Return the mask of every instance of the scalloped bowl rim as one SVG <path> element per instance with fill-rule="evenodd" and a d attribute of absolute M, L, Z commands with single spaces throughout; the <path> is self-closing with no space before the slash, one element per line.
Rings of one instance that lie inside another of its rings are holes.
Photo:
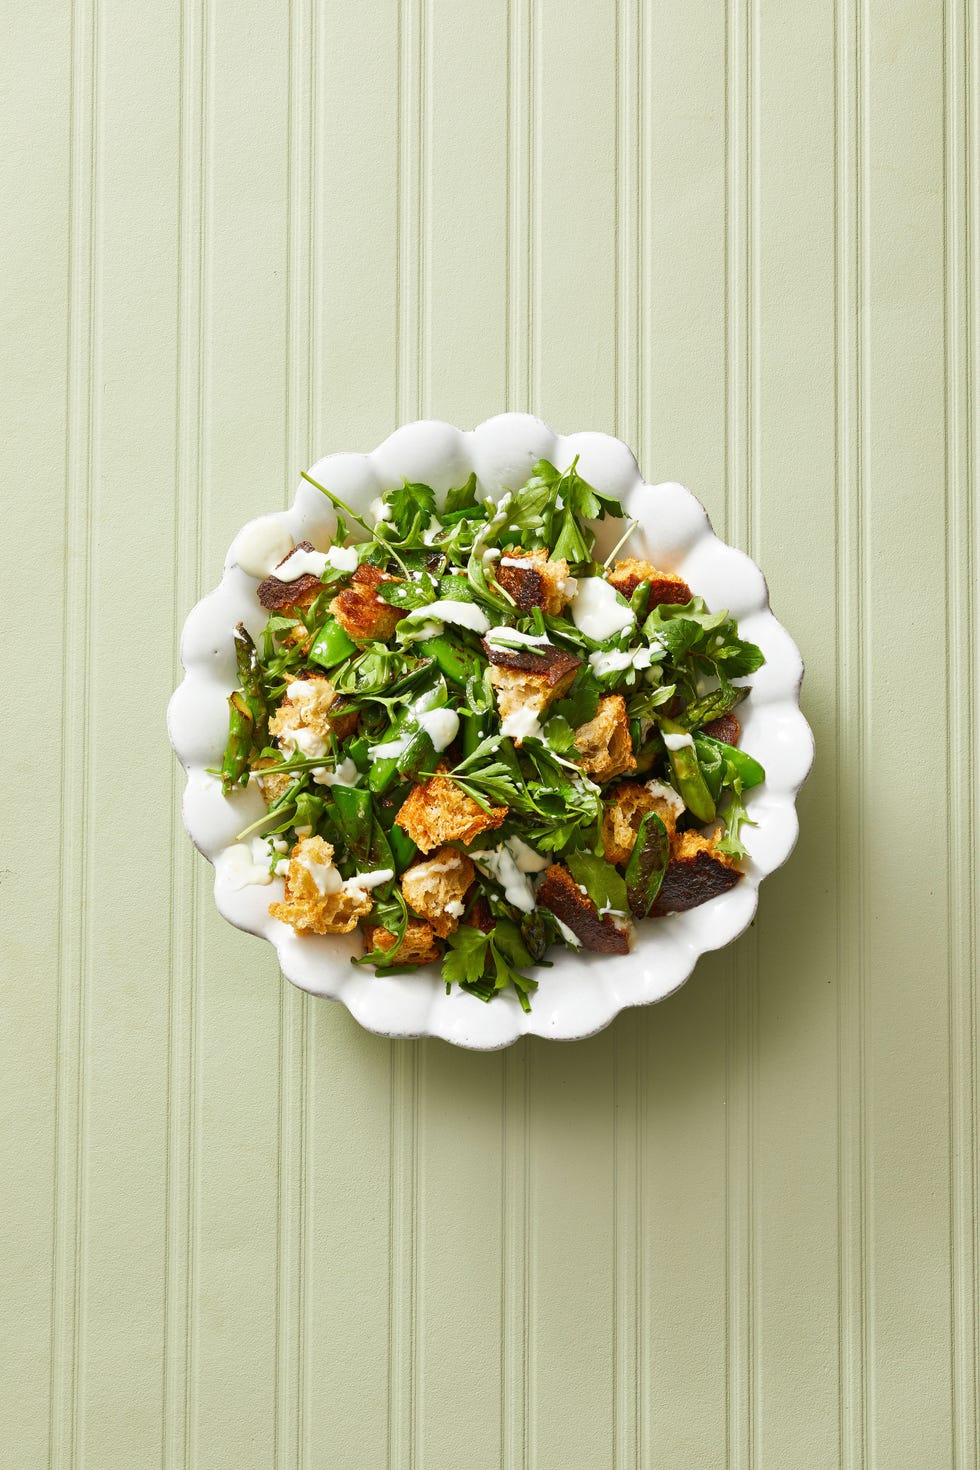
<path fill-rule="evenodd" d="M 745 636 L 761 644 L 767 659 L 740 710 L 745 746 L 766 765 L 767 781 L 746 797 L 755 826 L 747 829 L 745 876 L 735 888 L 695 910 L 639 925 L 632 954 L 609 964 L 607 957 L 562 951 L 552 968 L 542 972 L 530 1015 L 506 992 L 487 1005 L 457 989 L 448 997 L 433 965 L 413 975 L 383 976 L 349 962 L 357 945 L 355 936 L 300 936 L 268 914 L 268 903 L 281 892 L 282 881 L 236 889 L 224 877 L 220 855 L 265 808 L 253 786 L 226 799 L 205 768 L 219 764 L 225 738 L 227 695 L 236 684 L 231 632 L 240 620 L 255 634 L 267 618 L 254 594 L 258 582 L 237 564 L 236 546 L 254 521 L 238 533 L 226 557 L 221 583 L 188 614 L 180 641 L 184 675 L 168 706 L 170 740 L 187 776 L 182 808 L 185 830 L 215 868 L 214 894 L 218 909 L 229 922 L 274 944 L 284 977 L 311 994 L 341 1001 L 364 1028 L 388 1038 L 440 1037 L 458 1046 L 487 1051 L 507 1046 L 526 1034 L 566 1040 L 586 1038 L 607 1026 L 622 1009 L 665 999 L 688 979 L 701 955 L 730 943 L 747 928 L 756 913 L 760 881 L 787 860 L 798 835 L 795 800 L 813 762 L 813 736 L 799 706 L 804 663 L 794 642 L 771 612 L 765 578 L 753 560 L 716 537 L 704 508 L 689 490 L 673 482 L 653 486 L 643 479 L 631 450 L 618 438 L 591 430 L 562 437 L 533 415 L 510 413 L 494 417 L 467 432 L 435 419 L 404 424 L 368 454 L 338 453 L 318 460 L 309 473 L 362 512 L 384 490 L 414 479 L 443 492 L 476 471 L 482 492 L 496 496 L 523 483 L 536 459 L 547 458 L 563 469 L 577 453 L 583 478 L 620 499 L 640 525 L 627 549 L 681 574 L 711 608 L 729 608 Z M 292 540 L 308 539 L 321 550 L 330 542 L 336 522 L 328 499 L 301 479 L 290 509 L 256 519 L 276 521 Z M 619 521 L 596 524 L 600 557 L 613 548 Z"/>

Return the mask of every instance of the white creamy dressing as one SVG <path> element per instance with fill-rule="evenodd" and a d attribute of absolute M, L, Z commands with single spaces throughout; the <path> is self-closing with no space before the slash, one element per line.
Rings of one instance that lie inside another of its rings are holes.
<path fill-rule="evenodd" d="M 406 733 L 395 739 L 369 748 L 367 754 L 371 762 L 387 759 L 397 759 L 404 755 L 412 741 L 415 731 Z"/>
<path fill-rule="evenodd" d="M 517 836 L 512 836 L 506 840 L 506 845 L 513 856 L 520 871 L 524 873 L 533 873 L 543 871 L 551 865 L 551 858 L 539 854 Z"/>
<path fill-rule="evenodd" d="M 270 863 L 273 851 L 286 851 L 286 844 L 270 843 L 268 839 L 260 837 L 245 843 L 235 843 L 218 856 L 216 865 L 221 876 L 227 886 L 235 890 L 254 885 L 264 886 L 272 882 Z"/>
<path fill-rule="evenodd" d="M 369 510 L 374 519 L 375 523 L 389 521 L 392 515 L 391 506 L 387 504 L 379 497 L 370 503 Z"/>
<path fill-rule="evenodd" d="M 542 727 L 537 717 L 541 710 L 529 705 L 505 717 L 501 726 L 501 734 L 520 742 L 529 737 L 542 738 Z"/>
<path fill-rule="evenodd" d="M 329 749 L 329 741 L 311 728 L 301 726 L 294 730 L 280 732 L 278 738 L 280 749 L 288 755 L 294 754 L 298 751 L 307 759 L 318 759 L 326 756 Z"/>
<path fill-rule="evenodd" d="M 693 748 L 694 744 L 693 736 L 689 733 L 676 734 L 664 733 L 663 736 L 664 744 L 668 750 L 674 752 L 689 747 Z"/>
<path fill-rule="evenodd" d="M 294 859 L 311 877 L 319 893 L 324 897 L 343 891 L 355 899 L 365 897 L 367 891 L 383 884 L 394 876 L 392 869 L 384 869 L 354 874 L 351 878 L 344 880 L 333 862 L 321 863 L 309 854 L 302 852 Z"/>
<path fill-rule="evenodd" d="M 322 686 L 326 681 L 318 678 L 306 679 L 301 678 L 291 681 L 287 686 L 285 693 L 286 698 L 302 707 L 308 705 L 319 697 L 322 692 Z"/>
<path fill-rule="evenodd" d="M 552 646 L 547 635 L 534 635 L 502 625 L 490 629 L 485 635 L 485 641 L 489 644 L 499 647 L 505 647 L 509 641 L 532 646 Z"/>
<path fill-rule="evenodd" d="M 278 515 L 268 515 L 260 518 L 248 524 L 240 531 L 231 548 L 231 557 L 246 574 L 261 581 L 293 550 L 294 540 Z"/>
<path fill-rule="evenodd" d="M 459 729 L 459 716 L 451 709 L 444 707 L 420 713 L 418 717 L 419 728 L 428 735 L 436 752 L 441 754 L 455 738 Z"/>
<path fill-rule="evenodd" d="M 678 793 L 670 785 L 655 779 L 646 782 L 646 789 L 654 797 L 667 803 L 674 812 L 677 817 L 686 809 L 684 801 Z"/>
<path fill-rule="evenodd" d="M 453 918 L 461 918 L 464 912 L 464 905 L 462 901 L 458 899 L 454 899 L 445 904 L 445 911 Z"/>
<path fill-rule="evenodd" d="M 285 583 L 293 582 L 305 575 L 313 575 L 321 577 L 329 559 L 329 553 L 325 553 L 297 548 L 290 553 L 282 565 L 274 568 L 275 579 Z"/>
<path fill-rule="evenodd" d="M 431 620 L 455 625 L 470 629 L 480 634 L 484 634 L 489 630 L 490 624 L 486 616 L 476 604 L 452 599 L 443 599 L 436 601 L 409 614 L 404 622 Z"/>
<path fill-rule="evenodd" d="M 501 566 L 509 566 L 523 568 L 530 568 L 538 564 L 532 558 L 517 558 L 506 556 L 501 557 Z"/>
<path fill-rule="evenodd" d="M 349 757 L 345 757 L 334 771 L 324 767 L 314 768 L 311 772 L 313 783 L 329 787 L 335 786 L 354 787 L 360 782 L 360 774 L 354 763 Z"/>
<path fill-rule="evenodd" d="M 571 601 L 576 597 L 578 590 L 578 579 L 570 575 L 560 580 L 558 590 L 565 599 Z"/>
<path fill-rule="evenodd" d="M 499 548 L 487 548 L 482 553 L 482 560 L 484 564 L 488 563 L 501 558 L 501 552 Z"/>
<path fill-rule="evenodd" d="M 444 528 L 442 524 L 437 518 L 433 517 L 428 528 L 423 534 L 423 541 L 425 545 L 433 545 L 443 532 Z"/>
<path fill-rule="evenodd" d="M 353 875 L 350 879 L 345 880 L 343 885 L 345 890 L 355 897 L 364 896 L 366 892 L 379 886 L 393 878 L 394 872 L 390 869 L 381 869 Z"/>
<path fill-rule="evenodd" d="M 631 609 L 623 604 L 613 587 L 601 577 L 592 577 L 579 580 L 576 594 L 571 604 L 572 618 L 577 628 L 588 637 L 597 642 L 605 642 L 623 629 L 632 627 L 636 621 Z"/>
<path fill-rule="evenodd" d="M 338 570 L 352 572 L 356 570 L 358 565 L 358 552 L 356 546 L 344 547 L 334 545 L 326 552 L 327 564 Z"/>
<path fill-rule="evenodd" d="M 523 912 L 530 913 L 535 905 L 534 892 L 527 873 L 523 872 L 508 843 L 491 850 L 470 853 L 471 858 L 475 865 L 484 875 L 492 877 L 503 887 L 506 900 Z"/>
<path fill-rule="evenodd" d="M 647 646 L 632 650 L 615 650 L 595 652 L 589 656 L 589 663 L 599 678 L 611 672 L 622 671 L 631 667 L 638 670 L 647 669 L 651 664 L 651 651 Z"/>
<path fill-rule="evenodd" d="M 561 935 L 572 948 L 579 949 L 582 947 L 582 942 L 576 934 L 561 920 L 554 916 L 556 925 Z"/>

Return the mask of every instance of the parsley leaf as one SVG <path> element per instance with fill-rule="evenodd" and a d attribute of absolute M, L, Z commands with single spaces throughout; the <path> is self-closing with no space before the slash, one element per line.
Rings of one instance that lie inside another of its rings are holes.
<path fill-rule="evenodd" d="M 406 481 L 402 487 L 387 493 L 383 499 L 390 510 L 390 516 L 387 521 L 380 523 L 377 530 L 385 532 L 387 540 L 393 530 L 396 539 L 405 541 L 418 538 L 430 522 L 436 511 L 435 493 L 428 485 Z"/>
<path fill-rule="evenodd" d="M 567 854 L 565 861 L 576 882 L 586 888 L 589 897 L 595 904 L 598 910 L 613 909 L 623 913 L 629 912 L 625 879 L 610 862 L 591 853 L 581 851 Z"/>

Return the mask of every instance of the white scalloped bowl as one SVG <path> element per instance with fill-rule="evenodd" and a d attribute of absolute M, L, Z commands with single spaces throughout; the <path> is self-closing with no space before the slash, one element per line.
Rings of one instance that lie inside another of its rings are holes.
<path fill-rule="evenodd" d="M 701 504 L 678 483 L 646 484 L 627 445 L 605 433 L 585 432 L 561 437 L 532 415 L 503 414 L 466 433 L 439 420 L 405 424 L 370 454 L 341 453 L 319 460 L 310 473 L 361 513 L 384 489 L 397 487 L 407 478 L 443 492 L 477 472 L 482 493 L 496 496 L 522 485 L 540 457 L 564 469 L 577 454 L 584 479 L 619 499 L 639 525 L 628 551 L 681 574 L 713 610 L 727 608 L 739 619 L 742 635 L 761 646 L 767 662 L 752 680 L 752 692 L 739 708 L 744 747 L 766 766 L 766 782 L 748 794 L 747 805 L 756 825 L 745 830 L 745 876 L 737 886 L 697 909 L 638 924 L 636 946 L 627 958 L 552 951 L 553 968 L 541 971 L 531 1014 L 524 1014 L 513 994 L 504 993 L 488 1005 L 456 988 L 448 996 L 433 965 L 412 975 L 386 976 L 349 963 L 359 948 L 358 937 L 301 937 L 268 914 L 269 903 L 281 896 L 282 881 L 236 889 L 226 883 L 216 865 L 215 898 L 219 911 L 236 926 L 273 943 L 285 978 L 314 995 L 339 1000 L 365 1028 L 388 1037 L 436 1036 L 466 1048 L 500 1049 L 526 1034 L 569 1040 L 593 1035 L 625 1008 L 660 1001 L 685 982 L 701 954 L 727 945 L 746 929 L 756 911 L 760 881 L 788 858 L 799 832 L 794 800 L 813 763 L 813 737 L 798 705 L 804 665 L 794 642 L 770 612 L 765 578 L 748 556 L 717 539 Z M 219 586 L 194 607 L 184 626 L 180 651 L 186 676 L 169 702 L 170 740 L 187 775 L 182 814 L 190 837 L 211 863 L 265 808 L 254 786 L 226 798 L 207 768 L 219 766 L 227 733 L 227 696 L 237 683 L 232 631 L 240 621 L 256 636 L 267 618 L 256 597 L 257 582 L 239 567 L 232 544 Z M 291 509 L 274 517 L 288 536 L 325 549 L 335 529 L 334 511 L 326 497 L 302 480 Z M 619 522 L 596 524 L 600 558 L 614 546 Z"/>

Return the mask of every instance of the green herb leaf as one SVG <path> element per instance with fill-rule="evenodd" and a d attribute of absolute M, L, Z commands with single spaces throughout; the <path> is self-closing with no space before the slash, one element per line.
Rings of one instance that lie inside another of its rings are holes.
<path fill-rule="evenodd" d="M 589 897 L 600 911 L 613 909 L 621 913 L 628 913 L 628 900 L 626 882 L 614 866 L 605 859 L 588 852 L 568 852 L 565 861 L 576 882 L 586 888 Z"/>

